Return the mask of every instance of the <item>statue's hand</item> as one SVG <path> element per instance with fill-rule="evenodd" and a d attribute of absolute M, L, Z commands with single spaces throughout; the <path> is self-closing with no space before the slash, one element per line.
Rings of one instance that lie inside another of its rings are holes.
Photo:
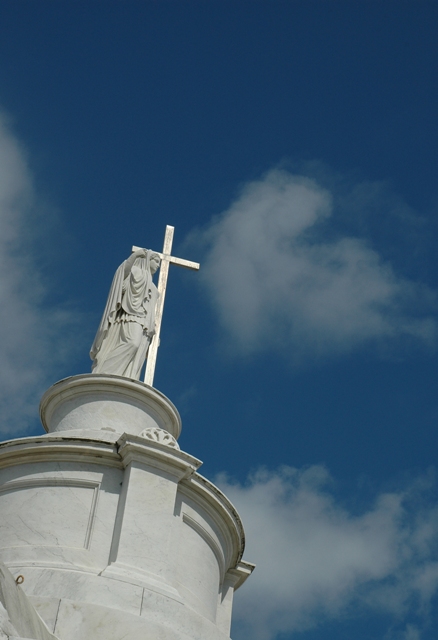
<path fill-rule="evenodd" d="M 156 332 L 155 329 L 151 329 L 147 331 L 147 337 L 151 339 L 152 339 Z"/>
<path fill-rule="evenodd" d="M 131 271 L 132 267 L 134 263 L 137 258 L 147 257 L 147 250 L 145 249 L 140 248 L 133 252 L 129 257 L 124 263 L 124 278 L 127 278 Z"/>

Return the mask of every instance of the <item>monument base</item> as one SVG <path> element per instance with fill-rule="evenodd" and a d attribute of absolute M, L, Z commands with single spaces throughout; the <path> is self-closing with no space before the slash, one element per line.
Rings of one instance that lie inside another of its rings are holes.
<path fill-rule="evenodd" d="M 179 449 L 175 439 L 181 430 L 179 415 L 170 401 L 151 387 L 123 378 L 90 374 L 66 379 L 47 390 L 41 402 L 41 415 L 48 434 L 0 444 L 0 558 L 15 576 L 23 575 L 23 589 L 53 634 L 63 640 L 193 640 L 229 640 L 233 593 L 252 571 L 253 565 L 243 562 L 244 532 L 236 510 L 218 488 L 197 473 L 201 461 Z"/>

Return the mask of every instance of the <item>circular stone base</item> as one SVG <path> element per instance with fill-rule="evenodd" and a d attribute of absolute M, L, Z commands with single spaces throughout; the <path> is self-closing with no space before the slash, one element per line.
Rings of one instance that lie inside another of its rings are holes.
<path fill-rule="evenodd" d="M 159 391 L 139 381 L 114 375 L 94 374 L 85 374 L 66 378 L 56 383 L 45 392 L 40 403 L 40 416 L 44 429 L 49 433 L 79 429 L 84 430 L 101 430 L 138 435 L 146 429 L 153 427 L 166 430 L 177 440 L 181 431 L 181 418 L 176 408 L 170 400 Z"/>

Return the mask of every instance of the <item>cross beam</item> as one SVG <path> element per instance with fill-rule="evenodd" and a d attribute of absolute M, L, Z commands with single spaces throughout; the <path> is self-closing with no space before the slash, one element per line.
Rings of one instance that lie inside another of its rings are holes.
<path fill-rule="evenodd" d="M 144 382 L 152 387 L 154 376 L 158 349 L 160 342 L 160 335 L 163 311 L 166 291 L 169 268 L 170 263 L 193 270 L 199 270 L 201 264 L 176 257 L 171 255 L 172 245 L 173 241 L 174 227 L 167 225 L 166 228 L 162 253 L 156 252 L 160 257 L 161 261 L 158 285 L 158 289 L 159 295 L 155 312 L 155 332 L 148 350 Z M 141 247 L 133 246 L 132 251 L 138 250 Z"/>

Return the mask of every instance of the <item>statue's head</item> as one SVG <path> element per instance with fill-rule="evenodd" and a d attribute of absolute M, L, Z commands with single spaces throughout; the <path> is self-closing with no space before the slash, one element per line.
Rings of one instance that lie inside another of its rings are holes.
<path fill-rule="evenodd" d="M 153 252 L 150 256 L 149 262 L 150 268 L 151 273 L 154 274 L 158 269 L 160 265 L 161 260 L 159 255 L 157 253 Z"/>

